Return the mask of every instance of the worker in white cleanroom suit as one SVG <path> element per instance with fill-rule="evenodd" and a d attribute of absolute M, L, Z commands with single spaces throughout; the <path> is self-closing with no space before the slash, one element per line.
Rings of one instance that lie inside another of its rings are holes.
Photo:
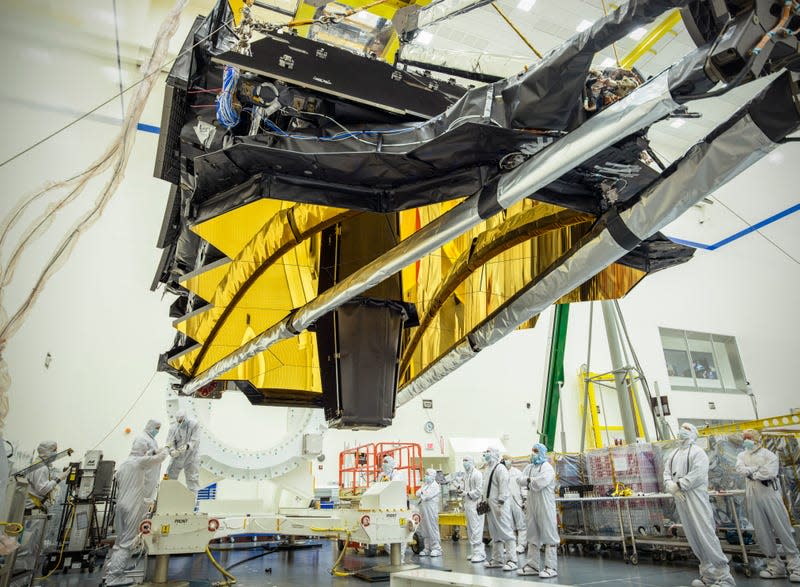
<path fill-rule="evenodd" d="M 42 441 L 37 447 L 37 453 L 43 464 L 26 473 L 25 477 L 28 483 L 28 496 L 25 507 L 24 529 L 14 566 L 15 571 L 24 570 L 35 570 L 38 561 L 47 520 L 46 516 L 48 508 L 55 504 L 58 496 L 58 485 L 67 477 L 67 472 L 60 471 L 52 465 L 52 460 L 58 452 L 57 443 L 53 441 Z"/>
<path fill-rule="evenodd" d="M 698 437 L 697 429 L 689 423 L 683 423 L 677 433 L 681 444 L 666 460 L 663 479 L 666 491 L 673 495 L 676 507 L 688 542 L 694 554 L 699 560 L 700 579 L 694 579 L 691 587 L 716 586 L 724 587 L 736 584 L 730 572 L 728 561 L 722 551 L 720 542 L 717 536 L 713 515 L 708 493 L 708 476 L 709 460 L 704 450 L 695 444 Z"/>
<path fill-rule="evenodd" d="M 500 463 L 500 455 L 498 450 L 494 448 L 489 448 L 483 454 L 485 465 L 482 499 L 488 502 L 489 508 L 486 518 L 492 542 L 490 559 L 483 564 L 487 568 L 502 568 L 505 572 L 518 569 L 517 561 L 516 544 L 510 506 L 509 473 L 505 466 Z"/>
<path fill-rule="evenodd" d="M 486 560 L 485 547 L 483 542 L 484 516 L 477 513 L 477 504 L 482 498 L 483 474 L 474 466 L 474 459 L 470 456 L 465 456 L 462 461 L 466 475 L 464 483 L 463 504 L 466 519 L 467 535 L 470 545 L 468 560 L 474 563 L 482 562 Z"/>
<path fill-rule="evenodd" d="M 524 553 L 527 542 L 526 536 L 527 532 L 525 514 L 523 510 L 523 499 L 520 486 L 517 480 L 521 477 L 521 471 L 514 467 L 510 456 L 503 454 L 502 461 L 509 472 L 509 477 L 510 505 L 512 514 L 513 526 L 516 535 L 517 553 Z"/>
<path fill-rule="evenodd" d="M 392 456 L 386 455 L 382 461 L 382 470 L 378 478 L 378 481 L 390 481 L 401 480 L 406 481 L 402 471 L 396 469 L 396 461 Z"/>
<path fill-rule="evenodd" d="M 117 487 L 117 498 L 114 516 L 115 543 L 106 561 L 103 578 L 106 585 L 110 586 L 131 584 L 133 580 L 125 576 L 125 571 L 132 555 L 139 533 L 139 528 L 147 513 L 147 505 L 145 501 L 145 477 L 149 468 L 164 461 L 167 454 L 166 448 L 160 450 L 154 455 L 148 455 L 149 445 L 144 439 L 138 438 L 134 440 L 129 456 L 118 466 L 115 476 Z"/>
<path fill-rule="evenodd" d="M 417 495 L 419 499 L 419 507 L 421 518 L 418 532 L 424 537 L 424 548 L 418 555 L 436 557 L 442 556 L 439 519 L 441 489 L 436 480 L 436 469 L 427 469 L 422 485 Z"/>
<path fill-rule="evenodd" d="M 155 501 L 158 484 L 160 478 L 161 462 L 152 465 L 146 470 L 144 482 L 144 488 L 145 502 L 150 509 Z M 136 437 L 147 444 L 147 455 L 151 456 L 156 454 L 160 451 L 155 437 L 160 432 L 161 424 L 159 420 L 151 419 L 145 425 L 143 433 Z"/>
<path fill-rule="evenodd" d="M 556 474 L 554 469 L 547 459 L 547 447 L 537 442 L 532 448 L 530 464 L 526 466 L 517 482 L 523 488 L 527 489 L 526 517 L 527 521 L 527 560 L 524 566 L 516 572 L 520 575 L 537 575 L 542 578 L 549 578 L 557 576 L 557 548 L 560 542 L 560 537 L 558 532 L 555 493 Z M 544 546 L 544 558 L 542 561 L 541 550 Z"/>
<path fill-rule="evenodd" d="M 188 417 L 183 409 L 176 413 L 176 420 L 169 432 L 166 445 L 171 459 L 167 469 L 167 474 L 170 479 L 177 480 L 182 469 L 184 472 L 187 488 L 194 492 L 199 491 L 199 467 L 200 463 L 199 448 L 199 424 L 193 419 Z"/>
<path fill-rule="evenodd" d="M 761 577 L 767 579 L 786 577 L 788 572 L 790 581 L 800 583 L 800 557 L 787 511 L 782 500 L 778 476 L 779 470 L 779 460 L 777 455 L 761 445 L 760 432 L 750 429 L 743 432 L 745 450 L 737 456 L 736 471 L 746 477 L 746 508 L 748 517 L 754 528 L 758 545 L 768 558 L 767 567 L 759 573 Z M 778 557 L 776 538 L 780 541 L 787 561 L 786 566 Z"/>

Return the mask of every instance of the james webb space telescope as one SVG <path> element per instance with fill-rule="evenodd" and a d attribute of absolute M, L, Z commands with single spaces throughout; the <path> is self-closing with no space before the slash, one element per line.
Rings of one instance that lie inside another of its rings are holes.
<path fill-rule="evenodd" d="M 622 297 L 648 273 L 688 261 L 694 250 L 669 241 L 657 231 L 785 140 L 799 126 L 798 90 L 800 1 L 640 0 L 626 4 L 511 77 L 494 76 L 484 67 L 437 63 L 435 51 L 414 53 L 413 63 L 473 82 L 468 88 L 403 64 L 408 41 L 423 27 L 484 5 L 484 1 L 442 0 L 426 6 L 387 0 L 369 4 L 363 13 L 338 4 L 300 4 L 293 21 L 281 27 L 257 20 L 252 2 L 220 2 L 207 17 L 197 19 L 168 77 L 155 175 L 173 184 L 158 244 L 164 250 L 154 283 L 178 295 L 171 312 L 178 334 L 173 348 L 161 357 L 161 368 L 177 376 L 181 393 L 214 398 L 229 389 L 240 389 L 253 404 L 320 407 L 334 427 L 380 427 L 390 425 L 395 409 L 516 328 L 534 326 L 537 315 L 551 304 Z M 714 96 L 768 74 L 773 76 L 762 92 L 677 160 L 665 166 L 649 147 L 649 126 L 670 116 L 686 116 L 688 102 Z M 596 52 L 677 8 L 698 48 L 648 81 L 635 70 L 591 67 Z"/>

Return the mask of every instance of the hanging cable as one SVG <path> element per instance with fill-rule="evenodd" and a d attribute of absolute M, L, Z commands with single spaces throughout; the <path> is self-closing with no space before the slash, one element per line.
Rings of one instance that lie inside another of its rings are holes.
<path fill-rule="evenodd" d="M 91 178 L 113 163 L 112 174 L 95 200 L 94 205 L 80 217 L 55 247 L 53 252 L 38 275 L 26 298 L 8 319 L 0 303 L 0 428 L 6 416 L 8 403 L 7 392 L 10 386 L 10 379 L 7 373 L 7 364 L 2 355 L 3 346 L 20 327 L 49 280 L 67 260 L 81 236 L 100 218 L 123 178 L 136 135 L 136 128 L 156 80 L 156 76 L 164 65 L 169 43 L 177 29 L 181 14 L 188 0 L 176 0 L 157 32 L 149 59 L 142 66 L 143 78 L 131 87 L 138 88 L 128 105 L 128 113 L 118 137 L 107 152 L 108 159 L 102 158 L 96 166 L 77 176 L 81 178 L 73 191 L 62 200 L 76 197 L 83 189 Z M 23 235 L 22 244 L 17 248 L 23 250 L 30 247 L 30 235 Z M 54 136 L 89 115 L 88 113 L 50 135 Z M 16 214 L 3 226 L 7 230 L 22 215 Z M 1 166 L 37 146 L 33 145 L 4 162 Z M 55 208 L 47 211 L 43 223 L 59 208 L 57 203 Z M 15 268 L 6 266 L 5 279 Z M 5 288 L 0 282 L 0 299 Z M 41 223 L 34 226 L 33 231 L 39 230 Z M 41 196 L 41 192 L 33 197 Z"/>
<path fill-rule="evenodd" d="M 113 102 L 126 93 L 135 88 L 152 77 L 159 74 L 162 68 L 172 64 L 183 56 L 190 53 L 197 47 L 205 42 L 228 25 L 224 23 L 217 28 L 188 48 L 177 55 L 172 59 L 163 63 L 159 68 L 143 77 L 126 88 L 121 92 L 117 93 L 90 110 L 22 150 L 0 163 L 0 168 L 16 159 L 66 130 L 95 113 L 107 105 Z"/>
<path fill-rule="evenodd" d="M 85 176 L 94 173 L 110 159 L 113 152 L 109 150 L 91 167 L 57 184 L 50 183 L 31 196 L 24 198 L 4 220 L 0 232 L 0 250 L 2 250 L 5 239 L 13 227 L 30 205 L 57 187 L 65 187 L 79 180 Z"/>
<path fill-rule="evenodd" d="M 83 191 L 90 180 L 108 169 L 119 149 L 119 142 L 116 142 L 94 165 L 85 171 L 63 182 L 52 184 L 21 203 L 5 224 L 3 232 L 0 236 L 0 245 L 10 231 L 22 217 L 22 213 L 35 201 L 40 197 L 56 189 L 67 186 L 77 180 L 77 185 L 66 195 L 59 200 L 50 204 L 40 216 L 32 221 L 10 255 L 5 266 L 0 267 L 0 289 L 5 288 L 11 282 L 22 255 L 28 248 L 52 223 L 57 213 L 77 198 Z"/>
<path fill-rule="evenodd" d="M 533 46 L 525 36 L 513 23 L 494 1 L 492 2 L 492 6 L 505 21 L 520 38 L 532 51 L 539 59 L 543 58 L 542 54 Z"/>
<path fill-rule="evenodd" d="M 91 448 L 93 450 L 99 447 L 111 435 L 130 413 L 138 403 L 152 383 L 157 373 L 158 372 L 154 371 L 147 383 L 126 411 L 110 429 L 108 433 Z"/>
<path fill-rule="evenodd" d="M 617 67 L 621 67 L 621 64 L 617 49 L 616 42 L 612 43 L 612 47 L 615 58 L 615 60 Z M 608 12 L 605 0 L 601 0 L 604 13 L 604 16 L 608 16 Z"/>
<path fill-rule="evenodd" d="M 774 247 L 782 253 L 789 259 L 796 264 L 800 264 L 800 261 L 764 234 L 758 228 L 753 230 Z M 746 227 L 753 229 L 753 225 L 732 209 L 717 197 L 713 196 L 709 197 L 720 204 L 740 220 L 748 226 Z"/>

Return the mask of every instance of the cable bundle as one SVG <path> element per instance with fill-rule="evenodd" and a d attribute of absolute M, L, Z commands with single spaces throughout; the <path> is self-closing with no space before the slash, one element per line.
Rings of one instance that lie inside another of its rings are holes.
<path fill-rule="evenodd" d="M 216 100 L 216 116 L 218 121 L 225 127 L 230 129 L 238 125 L 240 118 L 239 112 L 235 107 L 233 103 L 233 96 L 239 77 L 239 73 L 237 69 L 226 65 L 224 69 L 222 89 Z"/>

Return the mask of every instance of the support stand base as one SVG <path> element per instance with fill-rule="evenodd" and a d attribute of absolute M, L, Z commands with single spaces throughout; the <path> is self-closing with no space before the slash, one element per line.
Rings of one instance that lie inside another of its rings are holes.
<path fill-rule="evenodd" d="M 392 564 L 383 565 L 379 565 L 371 568 L 373 570 L 383 573 L 390 573 L 415 569 L 420 568 L 420 565 L 407 563 L 406 564 L 390 565 Z"/>

